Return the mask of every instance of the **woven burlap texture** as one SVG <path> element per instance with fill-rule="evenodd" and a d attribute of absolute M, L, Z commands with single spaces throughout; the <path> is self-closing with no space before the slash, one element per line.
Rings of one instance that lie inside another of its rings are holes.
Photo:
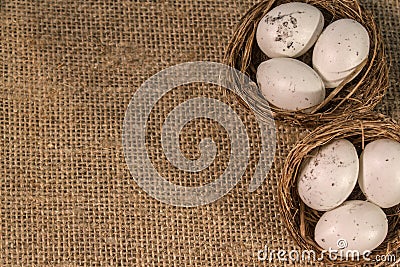
<path fill-rule="evenodd" d="M 294 266 L 293 262 L 263 262 L 258 260 L 257 252 L 267 246 L 271 249 L 296 249 L 280 218 L 276 193 L 282 165 L 286 155 L 295 142 L 305 134 L 307 130 L 278 124 L 277 149 L 274 164 L 263 186 L 251 194 L 247 190 L 257 159 L 260 136 L 254 116 L 239 104 L 232 94 L 226 95 L 216 87 L 200 84 L 177 88 L 158 102 L 149 120 L 147 144 L 149 154 L 156 168 L 169 180 L 179 184 L 195 186 L 209 182 L 222 173 L 229 159 L 229 138 L 223 128 L 213 121 L 201 118 L 187 125 L 181 137 L 181 148 L 188 157 L 198 158 L 198 142 L 206 137 L 213 137 L 219 150 L 215 162 L 199 174 L 189 174 L 178 170 L 169 164 L 162 151 L 160 136 L 162 122 L 173 108 L 188 99 L 198 96 L 214 97 L 229 104 L 239 114 L 247 127 L 252 149 L 249 165 L 242 180 L 228 195 L 209 205 L 193 208 L 183 208 L 166 205 L 154 199 L 136 185 L 125 163 L 122 145 L 122 125 L 125 111 L 133 94 L 145 80 L 162 69 L 182 62 L 202 60 L 222 62 L 225 48 L 234 29 L 240 18 L 256 1 L 181 0 L 177 1 L 4 1 L 0 2 L 0 206 L 0 266 Z M 398 47 L 400 40 L 400 8 L 398 0 L 369 0 L 362 3 L 374 13 L 383 34 L 391 60 L 391 85 L 387 95 L 378 110 L 396 119 L 400 119 L 400 52 Z M 319 264 L 302 262 L 298 266 L 313 266 Z"/>

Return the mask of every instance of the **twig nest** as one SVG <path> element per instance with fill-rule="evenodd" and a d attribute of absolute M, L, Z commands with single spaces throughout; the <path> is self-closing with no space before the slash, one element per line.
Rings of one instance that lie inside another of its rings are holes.
<path fill-rule="evenodd" d="M 388 69 L 381 35 L 370 12 L 361 7 L 357 1 L 337 0 L 319 0 L 303 1 L 272 0 L 261 2 L 252 7 L 242 18 L 227 48 L 225 61 L 229 65 L 249 75 L 252 80 L 256 81 L 257 69 L 261 63 L 268 60 L 272 57 L 294 57 L 310 66 L 315 62 L 314 70 L 320 75 L 327 89 L 324 100 L 310 108 L 295 110 L 289 110 L 268 101 L 258 87 L 238 88 L 238 93 L 253 110 L 262 117 L 269 119 L 271 109 L 275 119 L 305 125 L 314 126 L 346 116 L 352 112 L 365 113 L 371 111 L 382 98 L 388 88 Z M 343 40 L 335 40 L 331 47 L 334 53 L 350 54 L 357 64 L 343 65 L 341 69 L 331 71 L 328 65 L 319 64 L 332 54 L 328 55 L 325 51 L 315 53 L 313 61 L 313 48 L 309 49 L 321 32 L 321 40 L 317 40 L 318 47 L 325 46 L 336 33 L 343 36 Z M 353 52 L 355 42 L 350 41 L 355 36 L 345 36 L 340 33 L 351 20 L 351 25 L 345 33 L 356 34 L 359 42 L 369 42 Z M 261 24 L 268 24 L 270 30 L 275 29 L 279 36 L 273 35 L 263 27 L 257 27 Z M 283 7 L 287 9 L 296 9 L 300 12 L 289 12 L 287 16 L 278 9 Z M 301 22 L 304 15 L 311 20 L 302 27 Z M 328 33 L 322 30 L 323 25 L 328 26 L 332 32 Z M 295 35 L 299 35 L 298 42 L 294 41 Z M 278 16 L 280 23 L 274 21 Z M 284 31 L 290 28 L 290 32 Z"/>
<path fill-rule="evenodd" d="M 369 195 L 362 191 L 358 185 L 342 205 L 327 211 L 323 209 L 316 210 L 310 207 L 309 203 L 305 203 L 299 193 L 299 177 L 303 175 L 304 163 L 312 160 L 316 150 L 320 151 L 321 147 L 330 146 L 339 140 L 347 140 L 353 144 L 359 156 L 366 151 L 369 155 L 370 145 L 376 146 L 377 142 L 388 142 L 383 140 L 391 140 L 391 142 L 400 142 L 400 126 L 387 117 L 370 113 L 361 115 L 356 118 L 349 116 L 345 119 L 335 120 L 322 126 L 318 127 L 295 145 L 288 155 L 284 165 L 282 176 L 278 189 L 279 206 L 285 225 L 296 242 L 301 248 L 318 252 L 322 252 L 325 241 L 329 242 L 328 237 L 334 234 L 335 238 L 346 235 L 346 231 L 334 232 L 320 230 L 329 223 L 323 219 L 337 215 L 342 208 L 346 212 L 344 207 L 353 201 L 363 203 L 367 200 L 377 210 L 383 210 L 387 219 L 387 230 L 385 225 L 386 221 L 383 219 L 377 223 L 373 220 L 366 220 L 363 227 L 368 224 L 375 226 L 371 229 L 375 231 L 382 226 L 382 244 L 380 239 L 369 246 L 374 249 L 369 257 L 372 261 L 378 255 L 382 256 L 394 254 L 400 247 L 400 204 L 394 205 L 382 205 Z M 386 148 L 387 156 L 381 159 L 381 170 L 374 169 L 377 173 L 384 169 L 383 164 L 393 164 L 390 160 L 398 157 L 397 147 L 392 144 L 390 152 Z M 361 257 L 356 261 L 349 259 L 338 259 L 334 264 L 345 264 L 351 266 L 365 264 L 365 258 Z M 350 248 L 357 245 L 358 240 L 355 232 L 347 238 L 346 245 Z M 346 225 L 345 229 L 353 227 L 344 220 L 335 220 L 336 225 L 332 231 L 337 230 L 340 225 Z M 358 220 L 365 220 L 363 216 L 359 218 L 353 218 L 354 227 L 362 227 Z M 385 181 L 381 181 L 376 187 L 385 186 Z M 345 159 L 337 159 L 338 164 L 345 163 Z M 349 214 L 341 217 L 347 218 L 356 214 Z M 398 176 L 390 183 L 396 183 Z M 323 260 L 331 263 L 329 257 Z M 359 183 L 362 178 L 362 172 L 360 172 Z M 368 247 L 366 241 L 361 244 Z M 385 174 L 383 178 L 388 179 Z M 341 198 L 339 202 L 345 200 Z M 361 211 L 360 214 L 366 213 Z"/>

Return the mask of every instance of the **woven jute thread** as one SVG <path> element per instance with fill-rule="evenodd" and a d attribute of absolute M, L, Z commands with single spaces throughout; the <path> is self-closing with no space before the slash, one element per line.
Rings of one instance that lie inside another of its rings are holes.
<path fill-rule="evenodd" d="M 182 134 L 181 148 L 188 157 L 197 156 L 196 142 L 206 137 L 214 138 L 221 150 L 216 162 L 204 173 L 191 176 L 175 170 L 164 161 L 159 139 L 162 121 L 175 106 L 189 97 L 216 97 L 233 107 L 243 118 L 254 150 L 242 182 L 224 198 L 210 205 L 189 209 L 172 207 L 154 200 L 136 185 L 125 163 L 121 141 L 124 113 L 131 98 L 144 81 L 162 69 L 180 63 L 199 60 L 222 61 L 225 49 L 239 20 L 257 1 L 180 0 L 176 1 L 28 1 L 18 0 L 0 2 L 0 247 L 0 266 L 240 266 L 293 266 L 294 262 L 268 261 L 261 262 L 257 258 L 257 251 L 267 246 L 272 250 L 300 249 L 291 239 L 278 209 L 277 190 L 286 155 L 297 141 L 303 137 L 305 129 L 278 123 L 276 160 L 262 188 L 249 194 L 246 185 L 252 178 L 260 136 L 253 115 L 239 106 L 234 96 L 220 97 L 216 88 L 196 85 L 174 91 L 159 102 L 151 115 L 146 142 L 152 162 L 167 179 L 177 184 L 197 186 L 213 179 L 212 175 L 223 172 L 229 147 L 225 132 L 214 123 L 204 120 L 196 121 L 187 126 Z M 389 53 L 392 58 L 391 86 L 378 110 L 399 119 L 399 9 L 398 0 L 363 1 L 364 6 L 372 11 L 383 32 Z M 317 262 L 298 262 L 296 266 L 326 266 Z"/>
<path fill-rule="evenodd" d="M 354 81 L 347 83 L 347 78 L 337 87 L 328 91 L 325 100 L 320 104 L 312 108 L 311 112 L 283 110 L 268 103 L 256 87 L 251 90 L 247 88 L 239 88 L 240 94 L 245 95 L 248 104 L 261 115 L 271 108 L 275 119 L 300 124 L 318 125 L 322 123 L 336 119 L 341 116 L 345 117 L 349 112 L 367 112 L 372 110 L 379 102 L 387 90 L 389 82 L 388 72 L 383 39 L 371 13 L 360 5 L 357 0 L 327 0 L 311 0 L 306 2 L 320 9 L 325 16 L 325 25 L 342 18 L 351 18 L 361 23 L 368 30 L 371 45 L 368 59 L 359 66 L 354 72 L 363 69 Z M 227 48 L 226 63 L 246 73 L 255 81 L 257 68 L 260 63 L 268 59 L 260 50 L 255 39 L 255 35 L 258 23 L 272 7 L 291 1 L 283 0 L 267 0 L 259 3 L 252 7 L 242 18 Z M 307 53 L 298 59 L 311 65 L 312 48 Z"/>
<path fill-rule="evenodd" d="M 321 252 L 322 250 L 314 240 L 314 231 L 316 224 L 323 213 L 312 209 L 306 206 L 300 198 L 297 189 L 297 180 L 299 171 L 304 160 L 311 155 L 314 150 L 323 145 L 335 140 L 344 138 L 352 142 L 360 153 L 367 143 L 379 139 L 386 138 L 400 142 L 400 126 L 389 118 L 375 114 L 365 114 L 357 116 L 359 118 L 349 117 L 345 120 L 336 121 L 317 128 L 308 135 L 298 142 L 288 155 L 284 165 L 282 178 L 279 184 L 278 194 L 280 202 L 280 208 L 285 224 L 292 236 L 303 248 Z M 400 247 L 400 205 L 384 210 L 388 219 L 389 229 L 385 240 L 379 247 L 372 251 L 370 259 L 375 259 L 376 255 L 380 257 L 390 255 L 395 255 Z M 365 259 L 357 260 L 344 259 L 333 262 L 332 263 L 328 257 L 323 260 L 328 263 L 342 264 L 348 266 L 361 265 L 367 263 Z M 365 196 L 361 192 L 360 188 L 356 187 L 349 199 L 356 199 L 365 200 Z M 377 266 L 385 265 L 387 263 L 377 261 Z"/>

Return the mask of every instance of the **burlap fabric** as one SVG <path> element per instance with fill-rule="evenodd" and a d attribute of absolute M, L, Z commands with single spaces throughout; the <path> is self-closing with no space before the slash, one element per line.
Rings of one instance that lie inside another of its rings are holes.
<path fill-rule="evenodd" d="M 0 266 L 284 266 L 294 266 L 293 262 L 263 262 L 258 260 L 257 252 L 267 246 L 271 249 L 296 249 L 281 220 L 277 205 L 277 183 L 285 157 L 292 146 L 307 130 L 278 124 L 276 159 L 266 182 L 255 193 L 248 193 L 247 188 L 256 164 L 260 138 L 254 116 L 239 105 L 232 93 L 225 96 L 218 88 L 200 83 L 177 88 L 158 102 L 149 120 L 147 144 L 149 154 L 158 171 L 174 183 L 196 186 L 209 182 L 222 173 L 228 160 L 230 146 L 227 134 L 221 126 L 207 119 L 199 119 L 187 125 L 181 137 L 181 148 L 189 158 L 199 157 L 198 142 L 206 137 L 212 137 L 217 144 L 219 151 L 215 161 L 204 172 L 189 174 L 179 170 L 169 164 L 162 151 L 160 136 L 162 122 L 172 109 L 187 99 L 197 96 L 214 97 L 229 104 L 245 122 L 253 149 L 248 167 L 242 180 L 228 195 L 209 205 L 193 208 L 180 208 L 163 204 L 148 195 L 135 184 L 125 163 L 121 139 L 124 113 L 133 94 L 147 78 L 166 67 L 189 61 L 204 60 L 222 62 L 225 48 L 238 20 L 256 1 L 225 1 L 211 0 L 189 1 L 14 1 L 2 0 L 0 4 L 0 87 L 0 233 Z M 391 57 L 391 85 L 388 93 L 378 110 L 396 119 L 400 117 L 399 75 L 400 8 L 398 0 L 370 0 L 363 3 L 373 12 L 384 35 L 388 53 Z M 300 262 L 298 266 L 319 265 L 315 263 Z"/>

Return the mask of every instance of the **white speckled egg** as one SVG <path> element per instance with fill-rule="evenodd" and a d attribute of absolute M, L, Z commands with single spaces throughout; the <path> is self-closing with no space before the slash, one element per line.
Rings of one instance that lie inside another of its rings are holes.
<path fill-rule="evenodd" d="M 369 36 L 367 30 L 361 24 L 354 20 L 350 19 L 340 19 L 328 25 L 319 37 L 315 45 L 313 52 L 313 65 L 317 68 L 323 68 L 323 70 L 332 72 L 349 70 L 354 68 L 360 64 L 364 60 L 368 57 L 370 43 L 369 40 Z"/>
<path fill-rule="evenodd" d="M 314 47 L 312 60 L 314 68 L 324 81 L 327 88 L 331 88 L 330 83 L 334 83 L 334 81 L 340 79 L 339 83 L 347 76 L 341 77 L 342 74 L 350 75 L 352 71 L 368 58 L 370 44 L 368 32 L 361 24 L 354 20 L 350 19 L 341 19 L 329 24 L 319 37 Z M 353 78 L 357 76 L 358 73 L 351 78 Z"/>
<path fill-rule="evenodd" d="M 323 82 L 316 72 L 310 67 L 304 63 L 298 60 L 289 58 L 273 58 L 262 63 L 258 66 L 257 73 L 257 81 L 260 89 L 264 97 L 272 104 L 282 109 L 294 111 L 309 108 L 319 104 L 325 99 L 325 90 Z"/>
<path fill-rule="evenodd" d="M 320 211 L 324 211 L 332 209 L 343 203 L 351 193 L 357 182 L 359 168 L 358 157 L 355 147 L 352 143 L 345 139 L 338 139 L 320 147 L 312 153 L 309 158 L 304 161 L 301 167 L 298 178 L 298 191 L 301 198 L 306 205 L 312 208 Z"/>
<path fill-rule="evenodd" d="M 277 6 L 268 12 L 259 23 L 256 32 L 256 38 L 258 45 L 263 52 L 270 58 L 279 57 L 296 57 L 300 56 L 310 49 L 315 42 L 322 31 L 324 24 L 324 19 L 320 10 L 313 6 L 305 3 L 296 2 L 292 2 Z"/>
<path fill-rule="evenodd" d="M 383 208 L 387 208 L 392 207 L 400 203 L 400 143 L 389 139 L 380 139 L 367 144 L 360 158 L 360 164 L 359 183 L 360 187 L 366 196 L 368 200 Z"/>
<path fill-rule="evenodd" d="M 372 203 L 365 201 L 355 200 L 345 202 L 340 206 L 323 214 L 319 220 L 315 228 L 315 240 L 319 246 L 326 250 L 330 248 L 334 250 L 339 250 L 345 253 L 349 251 L 358 251 L 361 255 L 368 251 L 371 251 L 380 245 L 384 240 L 388 231 L 388 223 L 385 213 L 379 207 Z"/>

